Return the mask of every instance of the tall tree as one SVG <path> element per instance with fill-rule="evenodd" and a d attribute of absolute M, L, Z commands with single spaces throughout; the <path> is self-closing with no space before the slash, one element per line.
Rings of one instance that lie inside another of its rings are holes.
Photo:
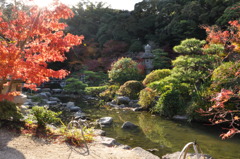
<path fill-rule="evenodd" d="M 1 36 L 0 47 L 0 89 L 1 101 L 7 95 L 8 98 L 12 93 L 10 89 L 13 81 L 17 79 L 20 79 L 26 83 L 25 86 L 30 88 L 34 88 L 43 82 L 48 81 L 50 77 L 57 78 L 64 78 L 69 72 L 65 70 L 60 70 L 56 71 L 48 68 L 48 62 L 64 61 L 66 58 L 64 53 L 69 51 L 71 47 L 81 44 L 83 36 L 75 36 L 71 34 L 65 35 L 63 31 L 67 26 L 67 25 L 58 21 L 61 19 L 66 19 L 73 16 L 73 12 L 65 5 L 58 2 L 57 0 L 52 3 L 51 9 L 45 8 L 40 8 L 37 6 L 33 6 L 28 10 L 24 10 L 16 4 L 13 4 L 11 13 L 6 17 L 1 8 L 0 15 L 0 32 Z M 6 95 L 1 94 L 4 83 L 9 85 L 9 89 Z"/>

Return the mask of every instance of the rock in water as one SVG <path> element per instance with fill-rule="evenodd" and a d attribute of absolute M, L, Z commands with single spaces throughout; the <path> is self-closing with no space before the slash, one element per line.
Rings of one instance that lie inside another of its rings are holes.
<path fill-rule="evenodd" d="M 138 126 L 128 121 L 126 121 L 122 126 L 121 128 L 126 129 L 131 129 L 139 127 Z"/>

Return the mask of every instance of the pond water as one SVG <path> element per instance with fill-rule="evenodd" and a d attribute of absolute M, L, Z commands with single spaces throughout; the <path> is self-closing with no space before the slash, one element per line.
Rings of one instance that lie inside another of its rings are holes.
<path fill-rule="evenodd" d="M 217 128 L 213 128 L 212 126 L 205 126 L 199 123 L 193 123 L 174 121 L 165 119 L 159 116 L 155 116 L 147 112 L 134 112 L 130 110 L 111 110 L 103 108 L 97 108 L 89 106 L 86 106 L 83 111 L 90 115 L 92 119 L 98 119 L 102 117 L 107 116 L 113 117 L 113 124 L 109 127 L 103 128 L 106 132 L 108 137 L 112 137 L 116 139 L 119 143 L 128 145 L 132 147 L 141 147 L 145 149 L 157 149 L 158 151 L 152 153 L 160 157 L 168 153 L 172 153 L 177 151 L 181 151 L 184 146 L 189 142 L 197 141 L 201 149 L 204 154 L 208 154 L 217 159 L 240 159 L 240 137 L 236 136 L 230 139 L 226 140 L 220 140 L 219 135 L 222 129 L 216 131 Z M 139 126 L 139 128 L 135 130 L 124 130 L 120 128 L 125 121 L 129 121 Z"/>

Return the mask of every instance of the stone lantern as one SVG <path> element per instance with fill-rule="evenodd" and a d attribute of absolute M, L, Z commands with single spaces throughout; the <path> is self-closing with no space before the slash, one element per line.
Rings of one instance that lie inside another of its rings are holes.
<path fill-rule="evenodd" d="M 146 74 L 149 74 L 153 68 L 153 62 L 154 56 L 151 52 L 151 47 L 148 43 L 145 47 L 145 53 L 142 55 L 143 63 L 145 66 L 146 70 Z"/>

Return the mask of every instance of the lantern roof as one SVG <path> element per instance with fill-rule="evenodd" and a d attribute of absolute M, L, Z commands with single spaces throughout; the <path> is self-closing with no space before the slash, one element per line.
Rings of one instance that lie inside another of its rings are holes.
<path fill-rule="evenodd" d="M 151 52 L 151 47 L 148 43 L 145 47 L 145 52 L 142 56 L 143 59 L 153 59 L 154 57 L 154 56 Z"/>

